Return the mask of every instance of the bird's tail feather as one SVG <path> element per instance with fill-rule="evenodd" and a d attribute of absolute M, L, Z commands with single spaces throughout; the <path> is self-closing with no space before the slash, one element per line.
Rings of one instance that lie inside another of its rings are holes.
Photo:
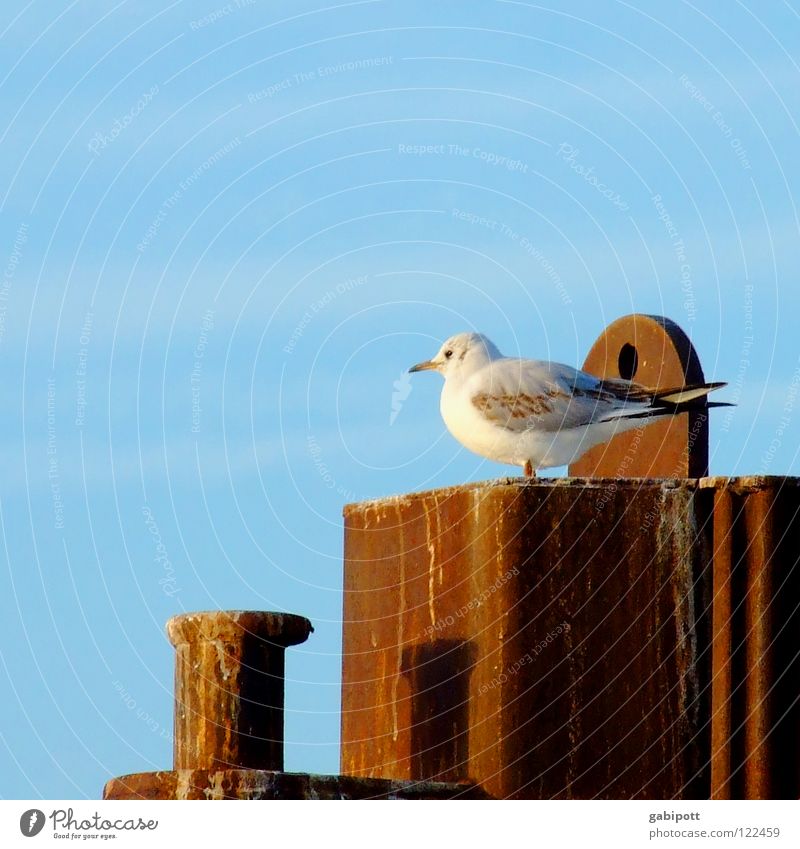
<path fill-rule="evenodd" d="M 695 384 L 679 388 L 673 388 L 654 392 L 649 404 L 645 409 L 640 405 L 617 409 L 602 420 L 609 421 L 616 419 L 637 419 L 676 414 L 722 407 L 730 407 L 736 405 L 725 402 L 708 402 L 705 397 L 711 392 L 727 385 L 724 381 L 702 384 Z"/>
<path fill-rule="evenodd" d="M 653 405 L 668 404 L 677 406 L 683 404 L 705 397 L 711 392 L 727 385 L 725 382 L 715 382 L 704 384 L 696 384 L 676 389 L 662 390 L 655 393 L 653 400 Z"/>
<path fill-rule="evenodd" d="M 623 411 L 616 415 L 607 417 L 602 421 L 612 421 L 616 419 L 641 419 L 671 415 L 675 415 L 686 412 L 697 411 L 702 411 L 713 408 L 734 407 L 736 404 L 724 402 L 711 402 L 706 404 L 688 404 L 673 406 L 667 406 L 647 409 L 636 412 L 627 412 Z"/>

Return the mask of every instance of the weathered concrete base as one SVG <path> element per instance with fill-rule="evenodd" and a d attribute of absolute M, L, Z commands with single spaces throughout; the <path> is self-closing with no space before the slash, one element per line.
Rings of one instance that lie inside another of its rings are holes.
<path fill-rule="evenodd" d="M 425 799 L 466 799 L 487 798 L 481 789 L 469 784 L 448 784 L 432 782 L 411 782 L 358 778 L 346 776 L 316 775 L 244 769 L 219 771 L 197 770 L 182 770 L 133 774 L 112 779 L 105 786 L 103 798 L 107 800 L 227 800 L 286 800 L 297 799 L 320 800 L 356 800 L 377 799 L 402 800 Z"/>

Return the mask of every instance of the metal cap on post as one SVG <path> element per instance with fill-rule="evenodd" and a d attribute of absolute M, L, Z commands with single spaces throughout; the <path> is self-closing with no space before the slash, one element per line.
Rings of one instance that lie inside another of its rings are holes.
<path fill-rule="evenodd" d="M 576 477 L 657 478 L 698 478 L 708 475 L 709 430 L 707 413 L 699 411 L 666 418 L 655 423 L 643 422 L 642 427 L 619 435 L 610 442 L 593 448 L 569 467 L 569 474 Z M 583 370 L 602 378 L 624 378 L 657 390 L 704 382 L 704 375 L 696 350 L 683 330 L 669 318 L 632 313 L 610 324 L 594 344 L 583 365 Z"/>

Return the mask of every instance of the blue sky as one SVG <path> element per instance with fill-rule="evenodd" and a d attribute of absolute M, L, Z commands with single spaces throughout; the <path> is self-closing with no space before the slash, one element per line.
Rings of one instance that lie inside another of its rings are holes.
<path fill-rule="evenodd" d="M 393 385 L 408 365 L 433 355 L 441 339 L 466 328 L 486 331 L 504 352 L 579 364 L 607 323 L 632 311 L 668 315 L 696 342 L 708 379 L 727 379 L 734 412 L 719 411 L 712 428 L 712 473 L 800 473 L 798 174 L 800 6 L 796 3 L 518 2 L 173 2 L 12 2 L 0 8 L 0 93 L 5 119 L 0 136 L 0 361 L 3 365 L 0 496 L 0 797 L 97 797 L 109 776 L 170 766 L 173 652 L 163 632 L 169 615 L 213 607 L 286 610 L 309 616 L 317 632 L 287 660 L 287 769 L 338 772 L 342 506 L 349 501 L 494 477 L 510 470 L 471 455 L 446 434 L 438 413 L 438 377 L 418 375 L 392 420 Z"/>

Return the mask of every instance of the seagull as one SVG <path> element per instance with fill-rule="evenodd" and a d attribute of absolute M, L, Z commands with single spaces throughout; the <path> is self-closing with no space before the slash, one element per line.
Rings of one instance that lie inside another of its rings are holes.
<path fill-rule="evenodd" d="M 536 478 L 536 470 L 566 465 L 576 460 L 592 447 L 608 441 L 618 434 L 650 423 L 658 418 L 697 409 L 731 405 L 707 402 L 706 397 L 710 392 L 727 385 L 723 382 L 698 384 L 663 390 L 653 390 L 624 379 L 602 378 L 560 363 L 507 357 L 483 334 L 467 332 L 453 336 L 444 343 L 434 358 L 410 367 L 409 372 L 438 371 L 445 380 L 440 401 L 441 415 L 450 433 L 469 450 L 493 461 L 522 467 L 525 477 Z"/>

